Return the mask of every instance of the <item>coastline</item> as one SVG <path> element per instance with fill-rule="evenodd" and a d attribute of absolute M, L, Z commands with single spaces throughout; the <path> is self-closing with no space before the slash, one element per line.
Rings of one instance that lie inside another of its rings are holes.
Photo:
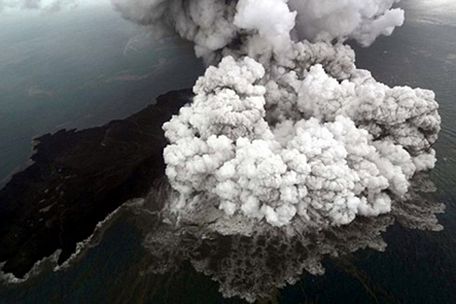
<path fill-rule="evenodd" d="M 57 250 L 61 250 L 57 264 L 62 265 L 76 253 L 79 244 L 92 235 L 97 225 L 126 201 L 146 195 L 155 179 L 163 176 L 165 168 L 162 155 L 166 142 L 161 126 L 184 105 L 191 100 L 192 92 L 188 89 L 166 93 L 158 97 L 156 103 L 122 120 L 115 120 L 103 126 L 78 131 L 72 130 L 61 130 L 54 134 L 47 134 L 39 137 L 32 158 L 33 164 L 15 175 L 0 192 L 0 244 L 0 260 L 3 264 L 2 271 L 10 274 L 19 279 L 24 278 L 37 262 L 54 254 Z"/>

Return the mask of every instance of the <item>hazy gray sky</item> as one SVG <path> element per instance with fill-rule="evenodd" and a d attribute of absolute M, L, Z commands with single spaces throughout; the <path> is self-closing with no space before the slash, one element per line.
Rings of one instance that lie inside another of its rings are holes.
<path fill-rule="evenodd" d="M 14 13 L 24 9 L 34 11 L 32 10 L 51 11 L 57 11 L 63 9 L 74 9 L 78 7 L 97 6 L 110 6 L 110 0 L 0 0 L 0 10 L 3 11 L 2 14 L 14 14 Z"/>

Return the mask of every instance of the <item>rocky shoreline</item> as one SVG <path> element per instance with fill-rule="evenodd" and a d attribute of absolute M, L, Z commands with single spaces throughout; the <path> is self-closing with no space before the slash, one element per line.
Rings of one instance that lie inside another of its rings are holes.
<path fill-rule="evenodd" d="M 10 273 L 19 278 L 23 277 L 37 261 L 53 254 L 56 250 L 62 249 L 57 263 L 63 264 L 76 250 L 76 244 L 90 236 L 98 223 L 127 200 L 146 195 L 155 180 L 163 176 L 165 167 L 162 152 L 167 143 L 162 130 L 162 124 L 170 119 L 173 114 L 177 114 L 180 108 L 192 99 L 191 89 L 170 92 L 158 97 L 156 103 L 125 119 L 113 121 L 103 126 L 78 131 L 74 130 L 61 130 L 54 134 L 46 134 L 37 139 L 32 158 L 34 163 L 25 170 L 14 175 L 10 182 L 0 191 L 0 262 L 4 262 L 3 272 Z"/>

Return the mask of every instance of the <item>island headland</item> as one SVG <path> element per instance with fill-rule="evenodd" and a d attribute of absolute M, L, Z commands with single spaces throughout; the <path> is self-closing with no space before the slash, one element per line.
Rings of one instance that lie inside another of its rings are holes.
<path fill-rule="evenodd" d="M 36 262 L 61 250 L 57 263 L 62 264 L 75 252 L 77 244 L 90 236 L 98 223 L 104 219 L 123 203 L 130 199 L 145 196 L 156 179 L 164 176 L 165 166 L 163 158 L 163 150 L 167 143 L 162 128 L 163 123 L 169 120 L 185 104 L 191 102 L 193 94 L 190 89 L 168 92 L 158 97 L 155 103 L 136 113 L 122 120 L 114 120 L 102 126 L 83 130 L 62 130 L 55 133 L 43 135 L 35 140 L 34 153 L 31 158 L 34 163 L 21 172 L 15 174 L 0 192 L 0 264 L 4 263 L 2 271 L 22 279 Z"/>

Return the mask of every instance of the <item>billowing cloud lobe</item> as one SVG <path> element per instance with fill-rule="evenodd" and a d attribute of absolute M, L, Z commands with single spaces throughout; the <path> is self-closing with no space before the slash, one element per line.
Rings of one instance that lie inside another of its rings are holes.
<path fill-rule="evenodd" d="M 114 6 L 127 18 L 141 24 L 174 30 L 182 37 L 195 43 L 196 54 L 212 64 L 194 86 L 194 103 L 181 109 L 180 114 L 164 125 L 165 134 L 170 143 L 164 151 L 168 177 L 172 187 L 181 194 L 171 208 L 183 218 L 191 218 L 202 210 L 222 210 L 225 218 L 267 223 L 273 226 L 285 227 L 298 222 L 311 226 L 341 225 L 350 223 L 358 216 L 376 216 L 390 212 L 393 203 L 407 194 L 410 179 L 418 172 L 430 169 L 435 165 L 435 153 L 432 147 L 440 129 L 440 119 L 433 91 L 403 87 L 389 87 L 376 81 L 369 72 L 355 68 L 354 51 L 343 42 L 347 39 L 357 40 L 361 45 L 368 46 L 380 35 L 389 35 L 404 22 L 404 11 L 393 7 L 395 0 L 346 0 L 342 1 L 292 0 L 187 1 L 113 0 Z"/>

